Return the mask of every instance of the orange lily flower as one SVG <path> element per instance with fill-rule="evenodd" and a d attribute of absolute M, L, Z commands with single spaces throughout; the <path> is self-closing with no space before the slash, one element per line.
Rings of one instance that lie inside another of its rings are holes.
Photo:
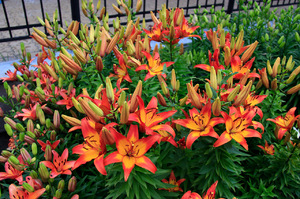
<path fill-rule="evenodd" d="M 251 137 L 255 137 L 262 138 L 262 134 L 257 131 L 253 129 L 249 129 L 248 127 L 253 125 L 256 129 L 258 127 L 262 128 L 263 126 L 258 122 L 252 122 L 253 118 L 256 114 L 254 110 L 247 111 L 243 113 L 238 109 L 234 107 L 230 107 L 229 115 L 226 113 L 222 111 L 221 113 L 225 121 L 226 130 L 222 133 L 218 140 L 215 142 L 213 146 L 216 147 L 220 146 L 232 140 L 233 139 L 243 146 L 247 151 L 248 149 L 248 145 L 245 139 L 246 138 Z"/>
<path fill-rule="evenodd" d="M 162 182 L 165 183 L 174 185 L 177 187 L 165 189 L 163 188 L 158 189 L 161 190 L 168 190 L 170 192 L 175 192 L 179 191 L 183 192 L 182 188 L 179 187 L 181 183 L 182 183 L 187 179 L 181 179 L 177 181 L 176 182 L 176 178 L 173 171 L 172 171 L 170 175 L 169 180 L 163 179 Z"/>
<path fill-rule="evenodd" d="M 16 169 L 8 162 L 6 162 L 5 165 L 5 172 L 0 172 L 0 181 L 2 180 L 9 179 L 13 179 L 17 180 L 20 184 L 23 182 L 23 178 L 22 175 L 23 171 L 20 171 Z"/>
<path fill-rule="evenodd" d="M 37 141 L 41 146 L 42 151 L 45 151 L 47 145 L 49 145 L 53 151 L 54 150 L 55 150 L 58 145 L 60 142 L 60 140 L 55 141 L 52 145 L 51 143 L 48 139 L 45 144 L 43 141 L 42 141 L 38 139 Z"/>
<path fill-rule="evenodd" d="M 145 138 L 139 139 L 138 125 L 131 125 L 128 133 L 126 137 L 118 132 L 112 131 L 114 137 L 116 142 L 117 151 L 110 154 L 106 157 L 104 161 L 105 165 L 108 165 L 113 163 L 122 162 L 123 164 L 124 176 L 124 180 L 127 181 L 130 174 L 135 165 L 139 166 L 150 171 L 150 172 L 155 173 L 157 169 L 156 167 L 150 159 L 144 155 L 160 137 L 156 135 L 149 136 Z"/>
<path fill-rule="evenodd" d="M 127 68 L 129 68 L 131 67 L 127 66 L 124 60 L 124 59 L 122 54 L 119 58 L 119 61 L 120 67 L 117 67 L 115 64 L 113 67 L 115 74 L 110 74 L 109 77 L 117 77 L 118 79 L 116 84 L 118 88 L 119 89 L 120 89 L 120 85 L 124 78 L 127 82 L 132 82 L 128 73 Z"/>
<path fill-rule="evenodd" d="M 276 125 L 280 127 L 279 131 L 278 132 L 278 138 L 280 141 L 286 132 L 291 130 L 293 126 L 295 121 L 300 117 L 300 115 L 295 116 L 296 107 L 292 107 L 287 113 L 284 118 L 281 116 L 279 116 L 274 119 L 267 119 L 267 121 L 271 121 L 275 123 Z"/>
<path fill-rule="evenodd" d="M 167 68 L 168 67 L 173 64 L 175 63 L 173 62 L 163 62 L 162 64 L 158 53 L 156 51 L 153 58 L 151 55 L 151 54 L 145 51 L 142 51 L 142 52 L 146 57 L 148 61 L 148 65 L 145 64 L 140 66 L 136 68 L 136 71 L 144 70 L 148 70 L 148 74 L 146 76 L 144 80 L 145 81 L 150 78 L 155 76 L 156 75 L 161 75 L 164 77 L 166 77 L 166 74 L 162 74 L 162 71 L 165 64 Z"/>
<path fill-rule="evenodd" d="M 188 22 L 185 18 L 183 18 L 181 26 L 175 28 L 175 30 L 177 30 L 175 34 L 176 36 L 174 37 L 179 38 L 192 37 L 196 37 L 200 39 L 202 38 L 198 35 L 192 35 L 193 32 L 201 26 L 197 26 L 191 27 Z"/>
<path fill-rule="evenodd" d="M 196 65 L 193 67 L 200 68 L 209 72 L 210 72 L 210 70 L 212 66 L 214 67 L 216 72 L 220 69 L 225 69 L 224 66 L 219 64 L 219 59 L 220 51 L 221 50 L 217 49 L 215 50 L 213 56 L 212 54 L 209 50 L 208 52 L 209 56 L 209 64 L 211 65 L 201 64 Z"/>
<path fill-rule="evenodd" d="M 168 142 L 173 145 L 173 146 L 178 147 L 178 146 L 174 139 L 172 135 L 170 135 L 167 131 L 163 130 L 159 130 L 157 131 L 160 136 L 161 134 L 161 137 L 158 142 L 159 144 L 162 140 L 164 142 Z M 170 122 L 165 123 L 168 125 L 170 125 Z"/>
<path fill-rule="evenodd" d="M 161 122 L 166 119 L 170 117 L 178 111 L 174 110 L 176 111 L 171 111 L 160 113 L 157 114 L 157 99 L 153 96 L 147 107 L 145 108 L 143 100 L 138 96 L 139 110 L 129 115 L 129 121 L 134 121 L 139 123 L 141 131 L 145 132 L 148 135 L 153 135 L 155 130 L 156 131 L 163 130 L 168 132 L 169 134 L 173 136 L 173 139 L 175 137 L 175 133 L 172 127 L 166 124 L 158 124 Z"/>
<path fill-rule="evenodd" d="M 72 101 L 72 97 L 75 97 L 76 93 L 76 89 L 74 87 L 71 92 L 69 92 L 71 93 L 67 95 L 67 90 L 61 90 L 60 92 L 60 96 L 64 98 L 63 99 L 56 102 L 56 104 L 61 105 L 66 105 L 67 110 L 68 110 L 74 106 Z"/>
<path fill-rule="evenodd" d="M 9 76 L 10 77 L 4 77 L 0 78 L 1 80 L 2 78 L 3 82 L 8 81 L 17 81 L 18 80 L 17 77 L 17 71 L 15 68 L 14 72 L 11 72 L 9 69 L 5 74 Z"/>
<path fill-rule="evenodd" d="M 275 151 L 274 150 L 274 145 L 270 145 L 266 142 L 268 141 L 265 141 L 265 146 L 260 145 L 256 145 L 263 150 L 264 150 L 265 153 L 272 155 L 274 155 Z"/>
<path fill-rule="evenodd" d="M 231 60 L 231 68 L 233 73 L 237 72 L 237 74 L 233 75 L 233 78 L 236 79 L 241 79 L 245 74 L 248 70 L 250 70 L 255 59 L 256 58 L 253 58 L 249 61 L 247 63 L 243 64 L 239 56 L 234 56 Z M 249 73 L 248 77 L 255 77 L 260 78 L 260 75 L 256 73 Z"/>
<path fill-rule="evenodd" d="M 56 151 L 52 150 L 53 158 L 53 163 L 49 161 L 44 161 L 40 162 L 42 163 L 47 167 L 51 169 L 51 172 L 50 177 L 53 178 L 61 174 L 71 175 L 72 174 L 70 170 L 69 169 L 73 167 L 75 162 L 76 161 L 67 161 L 68 157 L 69 156 L 67 147 L 63 152 L 61 156 L 59 157 L 58 153 Z"/>
<path fill-rule="evenodd" d="M 95 122 L 91 120 L 89 121 L 85 118 L 81 120 L 82 132 L 84 139 L 85 140 L 83 144 L 80 144 L 76 146 L 72 149 L 73 154 L 79 154 L 80 156 L 76 161 L 72 169 L 73 170 L 77 168 L 81 165 L 94 159 L 94 164 L 97 169 L 101 174 L 105 175 L 107 174 L 104 165 L 104 155 L 106 152 L 106 146 L 104 142 L 101 138 L 102 131 L 99 132 L 89 124 L 94 123 L 94 127 L 96 124 Z M 110 130 L 114 130 L 111 126 L 118 125 L 115 123 L 111 123 L 105 126 L 105 127 Z"/>
<path fill-rule="evenodd" d="M 17 199 L 21 198 L 24 199 L 36 199 L 40 197 L 46 190 L 45 188 L 40 189 L 33 192 L 28 192 L 28 191 L 23 189 L 23 187 L 17 187 L 16 185 L 12 184 L 9 187 L 9 192 L 10 198 Z"/>
<path fill-rule="evenodd" d="M 200 114 L 196 108 L 189 110 L 190 116 L 190 118 L 184 119 L 175 120 L 174 123 L 181 125 L 192 130 L 188 136 L 187 139 L 186 144 L 187 148 L 191 148 L 191 146 L 194 142 L 195 140 L 201 136 L 210 136 L 215 138 L 219 138 L 219 135 L 214 131 L 213 127 L 216 125 L 224 122 L 223 118 L 212 118 L 211 120 L 211 103 L 209 102 L 201 109 Z"/>
<path fill-rule="evenodd" d="M 256 105 L 262 102 L 267 96 L 268 95 L 255 95 L 254 93 L 250 93 L 246 99 L 244 103 L 244 108 L 252 109 L 260 116 L 261 120 L 263 116 L 263 113 L 261 109 L 258 107 L 254 105 Z"/>
<path fill-rule="evenodd" d="M 160 24 L 155 23 L 153 27 L 152 26 L 151 31 L 149 31 L 145 29 L 143 29 L 146 34 L 151 38 L 151 40 L 159 42 L 161 42 L 163 37 L 162 28 L 162 22 L 158 23 Z"/>
<path fill-rule="evenodd" d="M 208 190 L 205 195 L 204 194 L 202 198 L 198 193 L 197 193 L 189 191 L 184 194 L 181 199 L 215 199 L 215 195 L 216 191 L 215 191 L 218 181 L 216 181 Z"/>
<path fill-rule="evenodd" d="M 32 105 L 30 105 L 30 109 L 22 109 L 23 113 L 17 112 L 17 114 L 13 117 L 16 118 L 22 118 L 23 121 L 27 120 L 25 119 L 29 119 L 36 120 L 37 118 L 36 112 L 36 108 L 38 104 L 37 102 L 32 108 Z M 42 108 L 43 108 L 47 105 L 43 105 Z"/>

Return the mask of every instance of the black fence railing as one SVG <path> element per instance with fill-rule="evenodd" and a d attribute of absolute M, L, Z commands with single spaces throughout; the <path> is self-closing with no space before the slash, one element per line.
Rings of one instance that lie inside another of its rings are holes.
<path fill-rule="evenodd" d="M 227 0 L 225 4 L 225 0 L 143 0 L 142 10 L 135 15 L 145 18 L 146 22 L 151 22 L 150 11 L 153 11 L 157 16 L 160 5 L 166 4 L 167 8 L 172 6 L 176 6 L 185 9 L 185 16 L 190 16 L 192 9 L 198 9 L 201 4 L 201 8 L 211 8 L 213 5 L 215 9 L 221 9 L 223 6 L 228 14 L 229 14 L 238 10 L 238 0 Z M 1 33 L 0 36 L 0 43 L 3 42 L 22 40 L 30 38 L 31 32 L 31 27 L 41 27 L 41 24 L 37 23 L 32 23 L 28 18 L 28 12 L 26 9 L 26 5 L 24 0 L 20 0 L 20 4 L 22 4 L 24 14 L 25 24 L 22 25 L 12 26 L 10 22 L 10 18 L 8 16 L 8 12 L 13 12 L 13 8 L 10 9 L 5 6 L 5 0 L 2 0 L 1 4 L 0 9 L 0 15 L 2 9 L 6 23 L 6 27 L 0 27 L 0 33 L 5 32 L 8 33 L 8 37 L 2 38 Z M 80 21 L 80 0 L 71 0 L 67 2 L 67 6 L 71 6 L 71 12 L 72 20 Z M 300 0 L 272 0 L 271 7 L 276 7 L 294 5 L 298 5 Z M 61 4 L 60 0 L 57 0 L 57 7 L 59 18 L 59 22 L 61 26 L 63 26 L 62 11 Z M 43 0 L 35 0 L 39 2 L 42 16 L 41 17 L 44 21 L 45 17 L 45 9 L 43 4 Z M 15 30 L 23 30 L 26 35 L 20 36 L 15 36 L 12 32 Z M 118 14 L 109 15 L 111 18 L 118 17 L 121 19 L 127 16 Z M 112 3 L 116 1 L 108 0 L 103 1 L 105 7 Z M 255 0 L 259 5 L 263 5 L 263 0 Z M 152 5 L 152 10 L 146 7 L 150 2 Z M 132 0 L 132 6 L 135 5 L 137 0 Z M 121 22 L 122 25 L 126 24 L 126 22 Z M 65 4 L 67 0 L 64 0 Z"/>

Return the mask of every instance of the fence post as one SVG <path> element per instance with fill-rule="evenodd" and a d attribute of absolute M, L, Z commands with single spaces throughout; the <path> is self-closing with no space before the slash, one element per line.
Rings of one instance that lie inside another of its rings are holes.
<path fill-rule="evenodd" d="M 80 9 L 79 0 L 70 0 L 71 6 L 72 20 L 75 20 L 79 22 L 81 21 L 80 18 Z"/>
<path fill-rule="evenodd" d="M 233 10 L 234 6 L 234 1 L 236 0 L 229 0 L 229 1 L 227 9 L 227 14 L 231 14 Z"/>

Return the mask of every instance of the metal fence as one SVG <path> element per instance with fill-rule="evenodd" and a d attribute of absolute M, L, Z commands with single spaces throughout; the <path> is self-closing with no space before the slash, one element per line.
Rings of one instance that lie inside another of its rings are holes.
<path fill-rule="evenodd" d="M 150 11 L 153 11 L 157 16 L 159 8 L 161 4 L 166 4 L 167 7 L 170 7 L 170 3 L 171 4 L 184 9 L 185 11 L 185 16 L 190 15 L 192 10 L 200 7 L 203 8 L 211 8 L 213 5 L 215 9 L 221 9 L 223 6 L 228 14 L 238 10 L 238 5 L 237 0 L 173 0 L 143 0 L 142 10 L 135 15 L 140 16 L 146 19 L 146 23 L 147 22 L 151 21 Z M 4 38 L 0 38 L 0 43 L 5 42 L 18 40 L 22 40 L 30 38 L 31 32 L 31 27 L 41 27 L 41 24 L 37 23 L 33 23 L 28 20 L 28 11 L 26 11 L 26 7 L 25 0 L 19 0 L 22 5 L 24 14 L 25 24 L 21 25 L 13 26 L 10 25 L 10 19 L 8 16 L 8 10 L 5 5 L 5 0 L 2 0 L 2 3 L 1 3 L 6 22 L 6 27 L 0 27 L 0 33 L 9 31 L 8 37 Z M 72 20 L 80 21 L 80 12 L 81 12 L 79 0 L 70 0 L 68 4 L 71 8 L 71 12 Z M 287 6 L 291 5 L 295 5 L 299 4 L 299 0 L 272 0 L 271 7 Z M 59 22 L 62 27 L 63 25 L 62 21 L 63 21 L 61 12 L 62 12 L 61 4 L 60 0 L 57 0 L 57 6 L 59 17 Z M 14 36 L 11 32 L 15 30 L 24 30 L 25 36 Z M 39 16 L 43 19 L 45 19 L 45 14 L 44 9 L 43 0 L 39 0 L 40 7 L 42 16 Z M 103 2 L 105 7 L 111 4 L 111 0 L 105 0 L 101 2 Z M 154 9 L 147 9 L 146 4 L 150 3 L 154 4 Z M 115 14 L 110 16 L 111 18 L 118 17 L 122 18 L 126 16 Z M 260 5 L 264 4 L 262 0 L 255 0 Z M 135 5 L 137 0 L 132 0 L 132 6 Z M 121 25 L 126 24 L 126 22 L 122 22 Z"/>

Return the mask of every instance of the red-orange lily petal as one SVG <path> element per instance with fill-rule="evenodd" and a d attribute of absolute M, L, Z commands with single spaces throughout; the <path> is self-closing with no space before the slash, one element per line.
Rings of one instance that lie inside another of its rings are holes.
<path fill-rule="evenodd" d="M 256 114 L 253 110 L 247 111 L 246 111 L 242 113 L 241 110 L 234 107 L 230 107 L 230 114 L 224 113 L 226 112 L 221 112 L 222 115 L 225 121 L 226 131 L 224 131 L 217 141 L 214 143 L 214 147 L 217 147 L 222 145 L 228 142 L 233 139 L 239 143 L 247 150 L 248 150 L 248 146 L 246 141 L 245 138 L 254 137 L 262 138 L 261 134 L 257 131 L 253 129 L 249 129 L 248 127 L 250 126 L 254 126 L 256 128 L 261 126 L 257 123 L 253 124 L 252 120 L 253 118 Z"/>
<path fill-rule="evenodd" d="M 175 192 L 179 191 L 183 192 L 182 188 L 179 187 L 181 183 L 182 183 L 186 180 L 184 178 L 177 181 L 176 182 L 176 178 L 175 175 L 173 171 L 172 170 L 169 178 L 169 180 L 163 179 L 162 182 L 169 184 L 175 185 L 175 187 L 173 188 L 163 189 L 163 188 L 160 190 L 168 190 L 170 192 Z"/>
<path fill-rule="evenodd" d="M 213 127 L 218 124 L 223 123 L 224 123 L 224 119 L 220 118 L 215 118 L 211 119 L 211 103 L 207 103 L 202 109 L 199 114 L 197 109 L 194 108 L 189 111 L 190 113 L 190 118 L 185 119 L 181 119 L 173 121 L 175 123 L 183 126 L 192 130 L 192 131 L 187 138 L 187 143 L 186 141 L 187 148 L 190 148 L 194 141 L 201 136 L 209 136 L 217 138 L 219 138 L 218 134 L 214 131 Z"/>
<path fill-rule="evenodd" d="M 287 112 L 284 118 L 281 116 L 279 116 L 274 119 L 267 119 L 267 121 L 271 121 L 273 122 L 280 127 L 278 134 L 278 139 L 280 139 L 280 141 L 286 132 L 291 130 L 293 126 L 295 121 L 300 117 L 300 115 L 295 116 L 296 107 L 293 107 Z"/>
<path fill-rule="evenodd" d="M 113 163 L 120 162 L 124 163 L 123 164 L 124 176 L 124 180 L 127 181 L 130 174 L 135 165 L 140 166 L 154 173 L 156 172 L 156 168 L 154 164 L 150 161 L 151 160 L 144 155 L 152 146 L 158 140 L 160 136 L 156 135 L 149 136 L 145 138 L 138 139 L 138 127 L 135 125 L 131 125 L 127 137 L 124 136 L 116 131 L 112 131 L 112 135 L 114 136 L 116 142 L 116 146 L 118 151 L 112 153 L 105 158 L 104 163 L 106 165 Z"/>
<path fill-rule="evenodd" d="M 10 164 L 7 162 L 6 161 L 4 168 L 5 166 L 5 172 L 0 172 L 0 182 L 1 180 L 10 179 L 14 179 L 18 181 L 20 183 L 24 182 L 23 181 L 23 176 L 22 178 L 23 171 L 20 171 L 16 169 Z"/>
<path fill-rule="evenodd" d="M 9 192 L 10 198 L 17 199 L 21 198 L 24 199 L 36 199 L 40 197 L 46 190 L 45 188 L 40 189 L 33 192 L 29 192 L 25 190 L 21 187 L 17 187 L 16 185 L 12 184 L 9 187 Z"/>

